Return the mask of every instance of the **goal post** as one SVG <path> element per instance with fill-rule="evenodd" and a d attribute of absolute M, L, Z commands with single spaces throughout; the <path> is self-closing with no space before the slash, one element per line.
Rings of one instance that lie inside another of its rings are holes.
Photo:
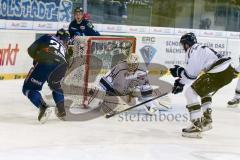
<path fill-rule="evenodd" d="M 80 87 L 81 89 L 80 93 L 72 99 L 77 103 L 85 108 L 89 107 L 88 106 L 88 93 L 89 89 L 93 86 L 97 86 L 100 79 L 103 76 L 114 66 L 119 62 L 127 57 L 123 55 L 135 54 L 136 50 L 136 39 L 135 37 L 99 36 L 97 37 L 76 37 L 74 42 L 72 62 L 71 66 L 68 71 L 64 79 L 64 85 L 71 86 L 70 88 L 76 88 Z"/>

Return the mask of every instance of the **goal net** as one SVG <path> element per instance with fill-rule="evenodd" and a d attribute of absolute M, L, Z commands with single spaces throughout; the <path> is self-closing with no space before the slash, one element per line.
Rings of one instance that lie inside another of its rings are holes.
<path fill-rule="evenodd" d="M 124 59 L 124 55 L 128 55 L 134 53 L 135 53 L 136 41 L 135 37 L 99 37 L 79 37 L 75 39 L 74 44 L 73 50 L 73 54 L 70 67 L 64 79 L 63 84 L 64 95 L 71 95 L 65 98 L 72 100 L 74 104 L 77 104 L 87 108 L 88 94 L 87 94 L 91 88 L 98 85 L 100 78 L 108 72 L 114 66 L 119 62 Z"/>

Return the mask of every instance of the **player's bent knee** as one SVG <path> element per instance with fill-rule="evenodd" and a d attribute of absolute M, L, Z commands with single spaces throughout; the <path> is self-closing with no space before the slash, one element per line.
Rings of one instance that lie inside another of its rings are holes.
<path fill-rule="evenodd" d="M 59 90 L 61 87 L 61 86 L 60 82 L 56 83 L 52 82 L 48 84 L 49 88 L 53 91 Z"/>
<path fill-rule="evenodd" d="M 26 94 L 30 91 L 29 90 L 24 84 L 22 88 L 22 93 L 26 96 L 28 95 Z"/>
<path fill-rule="evenodd" d="M 22 92 L 25 96 L 26 93 L 26 90 L 23 86 L 22 91 Z"/>
<path fill-rule="evenodd" d="M 199 95 L 194 91 L 192 87 L 188 87 L 185 92 L 185 96 L 187 100 L 187 104 L 189 104 L 198 103 L 198 97 Z"/>

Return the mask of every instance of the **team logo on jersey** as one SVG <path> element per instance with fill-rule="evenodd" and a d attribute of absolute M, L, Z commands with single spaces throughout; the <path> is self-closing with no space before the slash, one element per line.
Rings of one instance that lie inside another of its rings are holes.
<path fill-rule="evenodd" d="M 155 48 L 149 45 L 147 45 L 143 47 L 140 49 L 140 51 L 145 63 L 147 64 L 145 65 L 149 65 L 157 51 Z"/>
<path fill-rule="evenodd" d="M 31 78 L 31 82 L 40 86 L 41 86 L 43 82 L 41 82 L 33 78 Z"/>
<path fill-rule="evenodd" d="M 93 27 L 92 23 L 88 22 L 90 23 L 87 23 L 87 25 L 89 28 L 93 28 Z"/>
<path fill-rule="evenodd" d="M 85 26 L 80 26 L 80 29 L 83 30 L 85 29 Z"/>

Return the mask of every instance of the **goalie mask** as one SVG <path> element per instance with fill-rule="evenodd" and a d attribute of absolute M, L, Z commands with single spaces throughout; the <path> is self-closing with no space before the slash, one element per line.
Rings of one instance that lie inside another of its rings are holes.
<path fill-rule="evenodd" d="M 127 57 L 131 54 L 131 50 L 132 44 L 130 41 L 124 41 L 120 43 L 120 47 L 122 52 L 125 57 Z"/>
<path fill-rule="evenodd" d="M 127 59 L 128 69 L 129 72 L 135 72 L 138 68 L 139 64 L 139 60 L 137 55 L 135 54 L 130 54 Z"/>

